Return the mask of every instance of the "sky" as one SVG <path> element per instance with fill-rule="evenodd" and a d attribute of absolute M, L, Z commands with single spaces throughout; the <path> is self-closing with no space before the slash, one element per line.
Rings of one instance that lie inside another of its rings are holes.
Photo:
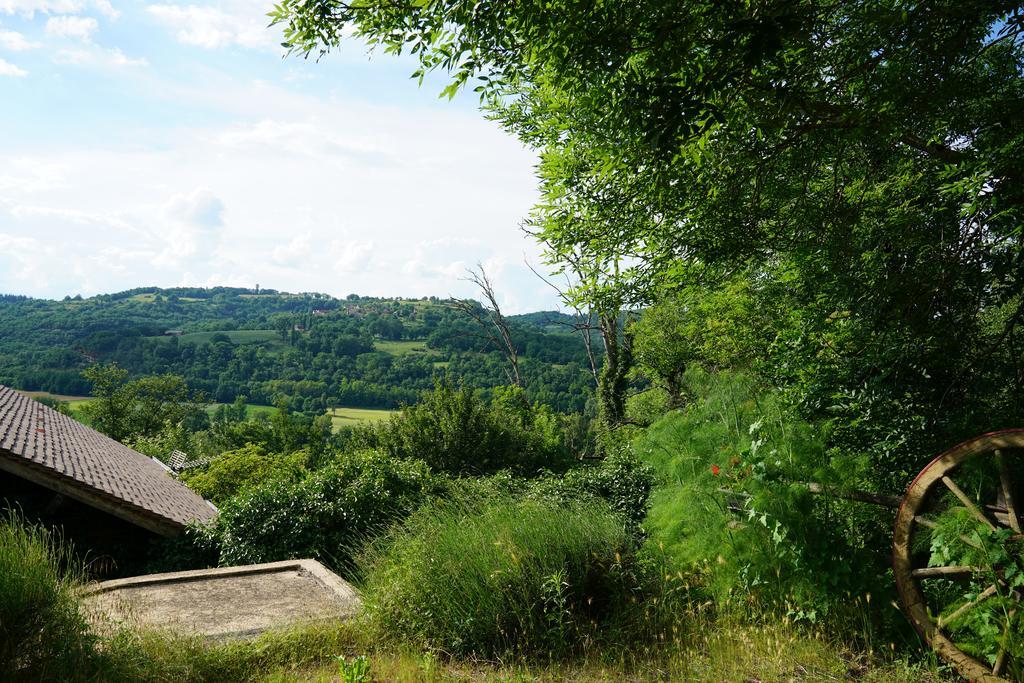
<path fill-rule="evenodd" d="M 115 292 L 141 286 L 237 286 L 380 296 L 471 296 L 474 289 L 461 279 L 467 268 L 481 262 L 495 282 L 504 309 L 517 312 L 556 308 L 555 295 L 524 263 L 540 264 L 539 247 L 519 229 L 536 196 L 535 155 L 479 113 L 471 91 L 451 101 L 437 97 L 446 82 L 439 76 L 417 86 L 411 60 L 369 52 L 354 40 L 320 61 L 282 56 L 280 28 L 267 28 L 270 0 L 217 0 L 196 4 L 118 0 L 0 0 L 0 292 L 49 298 Z"/>

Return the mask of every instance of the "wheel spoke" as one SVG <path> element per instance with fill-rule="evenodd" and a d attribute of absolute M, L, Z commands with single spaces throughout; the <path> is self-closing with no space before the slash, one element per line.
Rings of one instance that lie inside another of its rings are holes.
<path fill-rule="evenodd" d="M 999 468 L 1000 481 L 1009 524 L 1012 529 L 1017 533 L 1021 533 L 1021 528 L 1012 493 L 1012 486 L 1005 458 L 1000 450 L 996 450 L 995 455 Z"/>
<path fill-rule="evenodd" d="M 954 621 L 961 616 L 997 593 L 997 586 L 994 584 L 987 588 L 973 600 L 961 606 L 952 613 L 946 617 L 940 617 L 936 623 L 937 627 L 941 630 L 946 625 Z"/>
<path fill-rule="evenodd" d="M 914 522 L 931 530 L 937 530 L 939 525 L 935 522 L 920 515 L 914 516 Z M 969 546 L 978 550 L 982 550 L 982 546 L 965 535 L 960 535 L 960 540 Z"/>
<path fill-rule="evenodd" d="M 941 566 L 937 567 L 930 567 L 915 569 L 911 572 L 912 576 L 916 578 L 969 578 L 974 575 L 984 573 L 984 569 L 979 567 L 965 566 Z"/>
<path fill-rule="evenodd" d="M 996 530 L 996 528 L 988 518 L 984 514 L 950 477 L 944 475 L 941 479 L 946 486 L 977 519 L 989 527 L 990 530 Z"/>

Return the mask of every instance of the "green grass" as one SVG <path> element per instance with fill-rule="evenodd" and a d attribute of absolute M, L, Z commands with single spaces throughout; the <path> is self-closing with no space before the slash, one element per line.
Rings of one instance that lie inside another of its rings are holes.
<path fill-rule="evenodd" d="M 934 660 L 917 663 L 873 656 L 785 625 L 757 626 L 740 623 L 706 623 L 701 631 L 686 638 L 686 642 L 624 656 L 598 655 L 575 660 L 535 662 L 508 660 L 496 663 L 447 657 L 430 651 L 385 647 L 364 637 L 351 640 L 349 657 L 367 656 L 371 681 L 406 683 L 555 683 L 638 683 L 644 681 L 684 681 L 691 683 L 819 683 L 856 680 L 865 683 L 953 683 L 957 678 L 945 672 Z M 331 664 L 273 670 L 265 680 L 278 682 L 293 681 L 335 683 L 338 679 L 338 665 Z"/>
<path fill-rule="evenodd" d="M 78 396 L 54 394 L 43 391 L 22 391 L 23 394 L 32 398 L 48 398 L 68 403 L 72 405 L 72 409 L 77 404 L 86 404 L 96 399 L 88 396 Z"/>
<path fill-rule="evenodd" d="M 560 506 L 536 500 L 517 500 L 496 496 L 486 502 L 451 500 L 425 507 L 412 516 L 401 531 L 378 543 L 363 562 L 367 615 L 372 631 L 384 639 L 408 645 L 437 648 L 447 652 L 491 658 L 515 655 L 563 656 L 600 633 L 599 629 L 621 618 L 634 587 L 628 564 L 629 539 L 620 521 L 604 505 Z"/>
<path fill-rule="evenodd" d="M 76 396 L 53 394 L 49 392 L 37 391 L 24 391 L 23 394 L 33 398 L 47 398 L 61 401 L 68 404 L 71 415 L 77 419 L 82 420 L 81 409 L 97 399 L 86 396 Z"/>
<path fill-rule="evenodd" d="M 127 299 L 131 301 L 147 303 L 151 303 L 155 301 L 156 297 L 155 293 L 141 293 L 132 296 Z"/>
<path fill-rule="evenodd" d="M 65 680 L 89 660 L 92 648 L 87 622 L 77 600 L 76 591 L 84 572 L 80 563 L 58 537 L 43 528 L 25 524 L 18 514 L 8 511 L 0 520 L 0 680 Z"/>
<path fill-rule="evenodd" d="M 385 420 L 399 411 L 389 409 L 355 408 L 338 407 L 333 409 L 328 410 L 326 414 L 330 416 L 332 421 L 332 427 L 336 430 L 342 427 L 353 426 L 367 422 L 377 422 Z"/>
<path fill-rule="evenodd" d="M 369 661 L 369 676 L 364 683 L 555 683 L 611 683 L 651 681 L 684 681 L 698 683 L 770 683 L 856 681 L 863 683 L 953 683 L 956 679 L 930 660 L 920 663 L 882 659 L 785 625 L 754 626 L 729 622 L 705 622 L 699 631 L 682 635 L 679 642 L 644 652 L 536 662 L 511 659 L 498 662 L 451 657 L 442 653 L 405 646 L 390 646 L 365 634 L 358 621 L 351 623 L 330 622 L 270 632 L 250 641 L 207 643 L 199 639 L 149 631 L 123 631 L 103 643 L 106 653 L 96 670 L 96 679 L 117 683 L 130 681 L 235 682 L 256 681 L 338 683 L 339 675 L 338 656 L 350 661 L 362 655 Z"/>
<path fill-rule="evenodd" d="M 390 341 L 388 340 L 374 340 L 374 346 L 375 350 L 398 356 L 414 353 L 429 353 L 430 351 L 424 341 L 416 340 Z"/>
<path fill-rule="evenodd" d="M 249 640 L 205 641 L 198 636 L 150 630 L 108 622 L 103 614 L 88 613 L 79 604 L 82 576 L 79 565 L 59 538 L 12 515 L 0 521 L 0 681 L 71 681 L 226 683 L 253 681 L 339 681 L 339 659 L 367 658 L 369 674 L 362 682 L 540 682 L 569 681 L 576 683 L 661 680 L 724 683 L 857 680 L 866 683 L 951 683 L 956 679 L 930 654 L 923 651 L 917 662 L 900 661 L 884 646 L 874 653 L 856 650 L 813 629 L 797 627 L 784 618 L 739 618 L 709 603 L 686 605 L 673 611 L 675 629 L 632 647 L 604 647 L 595 640 L 582 656 L 560 657 L 554 648 L 529 659 L 513 657 L 497 661 L 455 657 L 390 633 L 386 639 L 375 635 L 364 612 L 353 621 L 300 624 Z M 514 590 L 559 569 L 570 556 L 588 563 L 610 550 L 592 539 L 613 538 L 619 532 L 602 526 L 601 515 L 573 515 L 541 522 L 536 510 L 523 514 L 531 503 L 521 501 L 498 507 L 469 524 L 461 515 L 440 526 L 437 547 L 424 535 L 399 564 L 418 563 L 440 598 L 466 597 L 468 603 L 432 603 L 450 615 L 489 603 L 495 608 L 503 601 L 515 613 L 497 615 L 505 621 L 523 618 L 531 593 Z M 533 616 L 548 636 L 561 627 L 550 598 L 568 591 L 541 581 L 541 610 Z M 511 590 L 485 592 L 478 589 L 492 584 L 508 584 Z M 432 569 L 423 559 L 430 555 L 442 560 Z M 470 621 L 456 636 L 482 627 Z M 416 584 L 399 584 L 406 589 L 426 595 Z M 432 524 L 420 522 L 420 532 L 429 532 Z M 397 605 L 402 596 L 385 596 Z"/>

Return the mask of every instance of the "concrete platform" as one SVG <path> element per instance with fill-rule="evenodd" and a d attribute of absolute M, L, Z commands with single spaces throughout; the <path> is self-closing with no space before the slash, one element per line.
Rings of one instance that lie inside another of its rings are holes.
<path fill-rule="evenodd" d="M 88 592 L 86 602 L 91 609 L 114 620 L 146 627 L 174 630 L 218 639 L 255 636 L 264 631 L 298 623 L 351 617 L 359 609 L 360 599 L 354 588 L 315 560 L 306 559 L 245 566 L 149 575 L 102 582 Z"/>

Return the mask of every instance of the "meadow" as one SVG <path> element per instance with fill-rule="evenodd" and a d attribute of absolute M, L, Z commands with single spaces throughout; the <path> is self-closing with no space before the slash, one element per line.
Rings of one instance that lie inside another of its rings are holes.
<path fill-rule="evenodd" d="M 386 409 L 358 408 L 336 407 L 328 410 L 326 414 L 331 417 L 332 427 L 336 432 L 339 428 L 370 422 L 368 423 L 378 422 L 386 419 L 398 411 Z"/>
<path fill-rule="evenodd" d="M 430 351 L 425 342 L 421 340 L 405 340 L 397 341 L 376 339 L 374 342 L 374 349 L 383 352 L 396 356 L 400 356 L 412 353 L 429 353 Z"/>

